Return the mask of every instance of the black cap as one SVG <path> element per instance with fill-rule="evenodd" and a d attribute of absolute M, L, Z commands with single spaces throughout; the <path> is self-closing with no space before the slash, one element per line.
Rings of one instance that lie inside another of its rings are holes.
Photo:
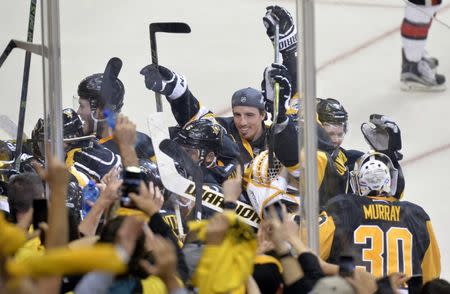
<path fill-rule="evenodd" d="M 248 88 L 241 89 L 235 92 L 232 97 L 232 107 L 239 106 L 246 106 L 253 107 L 257 108 L 261 110 L 265 110 L 265 107 L 264 98 L 261 92 L 253 88 L 248 87 Z"/>

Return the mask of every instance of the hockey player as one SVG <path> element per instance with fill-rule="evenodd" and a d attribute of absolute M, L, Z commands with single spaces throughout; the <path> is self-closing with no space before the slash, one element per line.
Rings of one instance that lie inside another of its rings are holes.
<path fill-rule="evenodd" d="M 252 88 L 245 88 L 234 93 L 232 99 L 232 106 L 234 117 L 215 117 L 215 120 L 223 126 L 228 134 L 232 136 L 239 146 L 241 156 L 244 163 L 248 163 L 256 154 L 265 149 L 265 136 L 267 129 L 264 124 L 265 112 L 264 99 L 260 91 Z M 141 72 L 145 77 L 146 88 L 165 95 L 171 105 L 172 111 L 180 127 L 184 126 L 190 121 L 203 118 L 213 119 L 213 113 L 201 105 L 187 87 L 187 83 L 184 77 L 162 66 L 148 65 Z"/>
<path fill-rule="evenodd" d="M 184 149 L 194 162 L 202 168 L 204 178 L 203 182 L 213 184 L 222 184 L 235 170 L 238 164 L 238 149 L 235 143 L 229 146 L 228 150 L 233 150 L 226 161 L 226 166 L 218 159 L 218 155 L 224 144 L 224 137 L 227 136 L 222 126 L 208 119 L 199 119 L 189 123 L 178 132 L 174 140 Z"/>
<path fill-rule="evenodd" d="M 97 138 L 99 138 L 99 143 L 112 151 L 116 154 L 120 154 L 117 146 L 113 139 L 113 136 L 104 116 L 103 109 L 104 105 L 100 105 L 99 101 L 103 78 L 103 73 L 96 73 L 83 79 L 78 86 L 78 100 L 79 106 L 77 112 L 81 117 L 85 123 L 83 129 L 84 135 L 96 134 Z M 145 133 L 137 132 L 137 140 L 135 148 L 139 159 L 140 158 L 151 159 L 154 155 L 151 139 Z M 114 95 L 109 98 L 109 106 L 113 109 L 109 109 L 116 114 L 120 113 L 123 105 L 125 91 L 123 83 L 117 78 L 116 82 L 114 83 L 113 90 Z"/>
<path fill-rule="evenodd" d="M 348 114 L 344 107 L 338 100 L 331 98 L 322 99 L 318 97 L 317 102 L 317 117 L 322 126 L 322 127 L 334 145 L 336 149 L 331 153 L 331 157 L 334 161 L 337 172 L 343 177 L 347 179 L 346 187 L 348 187 L 348 171 L 353 169 L 354 162 L 365 153 L 355 150 L 347 150 L 341 147 L 348 128 Z"/>
<path fill-rule="evenodd" d="M 77 179 L 80 185 L 84 186 L 90 177 L 97 182 L 113 168 L 121 165 L 121 158 L 105 147 L 99 144 L 93 136 L 83 136 L 83 123 L 79 115 L 73 109 L 67 108 L 63 110 L 63 127 L 64 147 L 66 154 L 66 163 L 72 173 Z M 44 136 L 44 127 L 42 119 L 40 119 L 32 133 L 32 137 L 36 143 L 42 143 L 33 149 L 38 152 L 34 155 L 42 158 L 42 144 Z M 87 175 L 87 178 L 82 175 Z"/>
<path fill-rule="evenodd" d="M 441 0 L 408 0 L 405 10 L 405 16 L 401 27 L 402 45 L 402 60 L 401 83 L 401 89 L 407 91 L 413 90 L 432 91 L 442 91 L 446 89 L 445 80 L 445 76 L 441 74 L 435 73 L 438 62 L 437 58 L 428 57 L 425 48 L 429 30 L 432 22 L 432 18 L 438 11 L 441 6 Z"/>
<path fill-rule="evenodd" d="M 231 100 L 231 104 L 233 117 L 216 117 L 216 119 L 234 139 L 238 144 L 243 162 L 247 164 L 262 151 L 266 149 L 266 143 L 268 132 L 268 127 L 264 123 L 266 116 L 264 98 L 261 91 L 253 88 L 243 88 L 233 93 Z M 172 108 L 172 111 L 180 127 L 192 120 L 213 116 L 213 113 L 201 105 L 197 99 L 190 91 L 186 80 L 184 76 L 176 73 L 162 66 L 148 65 L 141 70 L 141 74 L 145 76 L 145 83 L 147 88 L 158 93 L 165 95 Z M 291 16 L 286 10 L 276 6 L 267 7 L 267 12 L 264 19 L 268 35 L 273 41 L 274 35 L 274 21 L 280 22 L 280 52 L 283 57 L 283 64 L 288 68 L 295 70 L 296 66 L 295 50 L 297 41 L 296 34 L 296 30 Z"/>
<path fill-rule="evenodd" d="M 397 272 L 403 273 L 408 276 L 415 275 L 422 275 L 425 282 L 440 276 L 440 254 L 429 216 L 420 206 L 404 201 L 400 201 L 395 197 L 397 170 L 387 155 L 372 151 L 365 154 L 356 162 L 355 167 L 351 174 L 351 183 L 356 194 L 343 194 L 335 197 L 326 204 L 326 211 L 321 214 L 320 223 L 320 252 L 323 259 L 336 264 L 341 254 L 350 254 L 354 256 L 356 266 L 364 268 L 377 277 L 382 277 Z"/>
<path fill-rule="evenodd" d="M 297 137 L 304 131 L 298 128 L 297 115 L 296 113 L 289 115 L 285 106 L 290 99 L 292 86 L 291 85 L 289 75 L 286 68 L 280 65 L 273 64 L 271 69 L 269 69 L 269 76 L 274 80 L 278 82 L 280 90 L 278 112 L 278 116 L 273 129 L 274 152 L 276 157 L 289 172 L 291 178 L 300 180 L 300 164 L 298 154 L 299 147 Z M 318 139 L 318 150 L 317 154 L 318 168 L 318 181 L 319 187 L 320 205 L 324 205 L 331 197 L 346 191 L 346 187 L 347 179 L 345 173 L 345 166 L 343 162 L 336 162 L 340 158 L 332 157 L 337 148 L 331 141 L 324 129 L 317 123 Z M 295 186 L 297 188 L 298 182 Z"/>

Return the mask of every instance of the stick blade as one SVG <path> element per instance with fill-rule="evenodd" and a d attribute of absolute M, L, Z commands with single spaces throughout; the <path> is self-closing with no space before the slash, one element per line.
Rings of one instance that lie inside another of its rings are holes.
<path fill-rule="evenodd" d="M 122 60 L 117 57 L 112 57 L 108 62 L 104 70 L 102 84 L 100 92 L 100 107 L 105 108 L 109 107 L 111 103 L 110 102 L 110 98 L 114 93 L 114 85 L 122 67 Z"/>
<path fill-rule="evenodd" d="M 185 23 L 181 22 L 156 22 L 158 23 L 153 23 L 149 24 L 150 34 L 154 34 L 158 32 L 171 33 L 190 33 L 191 29 L 189 25 Z"/>
<path fill-rule="evenodd" d="M 160 150 L 177 162 L 181 164 L 185 168 L 187 173 L 195 178 L 202 177 L 202 172 L 199 166 L 197 166 L 182 148 L 181 146 L 172 140 L 164 139 L 159 146 Z"/>
<path fill-rule="evenodd" d="M 14 40 L 11 40 L 8 44 L 0 57 L 0 67 L 1 67 L 8 57 L 10 53 L 11 53 L 13 49 L 17 47 L 17 45 Z"/>
<path fill-rule="evenodd" d="M 160 150 L 165 153 L 174 160 L 179 162 L 185 169 L 188 175 L 192 177 L 194 181 L 195 185 L 195 199 L 194 213 L 192 216 L 198 220 L 202 219 L 201 218 L 202 203 L 203 185 L 203 174 L 200 166 L 196 165 L 193 161 L 183 149 L 181 146 L 172 140 L 164 139 L 159 146 Z"/>

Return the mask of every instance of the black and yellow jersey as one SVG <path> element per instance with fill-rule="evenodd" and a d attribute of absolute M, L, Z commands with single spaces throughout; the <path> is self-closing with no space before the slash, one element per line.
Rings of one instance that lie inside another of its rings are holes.
<path fill-rule="evenodd" d="M 397 272 L 402 272 L 409 276 L 414 275 L 423 275 L 423 282 L 439 277 L 440 273 L 440 254 L 429 216 L 420 206 L 406 201 L 399 201 L 394 197 L 364 197 L 353 194 L 343 194 L 332 198 L 326 206 L 326 210 L 320 215 L 320 254 L 323 259 L 336 264 L 341 254 L 352 254 L 355 258 L 355 265 L 364 268 L 377 277 L 381 277 Z"/>
<path fill-rule="evenodd" d="M 247 164 L 261 152 L 267 149 L 266 143 L 266 139 L 269 127 L 263 123 L 264 133 L 258 138 L 252 142 L 249 141 L 241 137 L 234 123 L 233 117 L 216 117 L 215 114 L 205 107 L 201 105 L 200 101 L 187 89 L 185 93 L 179 98 L 173 100 L 169 100 L 173 114 L 179 126 L 185 126 L 188 122 L 199 119 L 213 119 L 225 129 L 227 134 L 238 146 L 241 159 L 244 164 Z M 221 153 L 230 153 L 226 150 L 222 150 Z M 228 146 L 224 144 L 224 148 L 228 148 Z M 219 160 L 221 157 L 219 153 Z"/>
<path fill-rule="evenodd" d="M 238 130 L 234 123 L 234 117 L 217 117 L 216 120 L 227 130 L 228 134 L 232 136 L 239 148 L 241 158 L 244 164 L 246 165 L 263 151 L 267 150 L 267 137 L 269 133 L 270 126 L 262 122 L 263 133 L 260 137 L 253 141 L 249 141 L 244 138 L 240 135 Z"/>
<path fill-rule="evenodd" d="M 78 147 L 74 147 L 66 153 L 66 164 L 70 169 L 74 168 L 98 182 L 114 167 L 117 167 L 121 165 L 121 158 L 105 147 L 94 141 L 86 145 L 79 145 Z"/>
<path fill-rule="evenodd" d="M 136 154 L 139 159 L 148 159 L 153 161 L 155 160 L 155 156 L 151 138 L 144 133 L 140 132 L 136 132 L 136 141 L 135 148 Z M 113 139 L 112 135 L 107 137 L 99 139 L 99 143 L 110 150 L 116 154 L 120 154 L 120 152 L 117 143 Z"/>
<path fill-rule="evenodd" d="M 346 158 L 341 154 L 334 155 L 333 152 L 335 149 L 330 142 L 320 125 L 317 125 L 318 135 L 317 167 L 318 171 L 319 201 L 320 206 L 325 205 L 329 199 L 335 196 L 346 192 L 348 172 L 346 166 Z M 300 178 L 302 182 L 304 179 L 301 175 L 301 167 L 299 159 L 298 144 L 297 135 L 299 132 L 297 125 L 293 122 L 289 122 L 286 126 L 283 132 L 276 134 L 275 138 L 274 151 L 276 156 L 293 177 Z"/>

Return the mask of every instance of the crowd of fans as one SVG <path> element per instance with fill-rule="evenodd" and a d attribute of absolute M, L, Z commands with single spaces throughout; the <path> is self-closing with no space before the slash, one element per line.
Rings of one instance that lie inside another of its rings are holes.
<path fill-rule="evenodd" d="M 0 141 L 1 176 L 0 223 L 0 293 L 250 293 L 417 293 L 450 293 L 450 284 L 440 278 L 440 255 L 428 215 L 418 206 L 402 200 L 405 183 L 399 162 L 402 158 L 400 129 L 394 121 L 382 115 L 373 115 L 362 127 L 363 135 L 373 150 L 367 153 L 341 147 L 347 128 L 348 113 L 337 99 L 317 99 L 317 114 L 320 215 L 320 252 L 314 252 L 304 244 L 305 228 L 301 227 L 298 214 L 304 183 L 299 152 L 303 147 L 296 138 L 302 129 L 296 82 L 296 30 L 289 12 L 279 6 L 269 6 L 263 19 L 268 35 L 273 42 L 275 24 L 279 24 L 282 64 L 273 64 L 265 70 L 262 91 L 251 88 L 239 89 L 232 96 L 233 117 L 217 117 L 196 99 L 188 87 L 185 77 L 162 66 L 148 65 L 142 70 L 147 88 L 166 97 L 179 126 L 170 128 L 170 137 L 178 147 L 171 154 L 178 175 L 213 193 L 222 201 L 208 202 L 209 196 L 178 195 L 163 184 L 168 182 L 157 170 L 167 168 L 157 156 L 160 146 L 153 144 L 151 137 L 137 131 L 134 123 L 120 112 L 123 104 L 124 86 L 117 76 L 108 81 L 104 74 L 94 74 L 83 79 L 78 88 L 80 109 L 63 109 L 63 123 L 65 162 L 44 153 L 44 121 L 39 120 L 20 158 L 20 169 L 14 170 L 14 142 Z M 242 211 L 245 206 L 254 214 L 250 221 Z M 362 252 L 357 253 L 353 245 L 363 245 Z M 275 118 L 271 126 L 267 114 Z M 272 95 L 279 88 L 278 100 Z M 203 191 L 193 188 L 191 195 Z"/>

